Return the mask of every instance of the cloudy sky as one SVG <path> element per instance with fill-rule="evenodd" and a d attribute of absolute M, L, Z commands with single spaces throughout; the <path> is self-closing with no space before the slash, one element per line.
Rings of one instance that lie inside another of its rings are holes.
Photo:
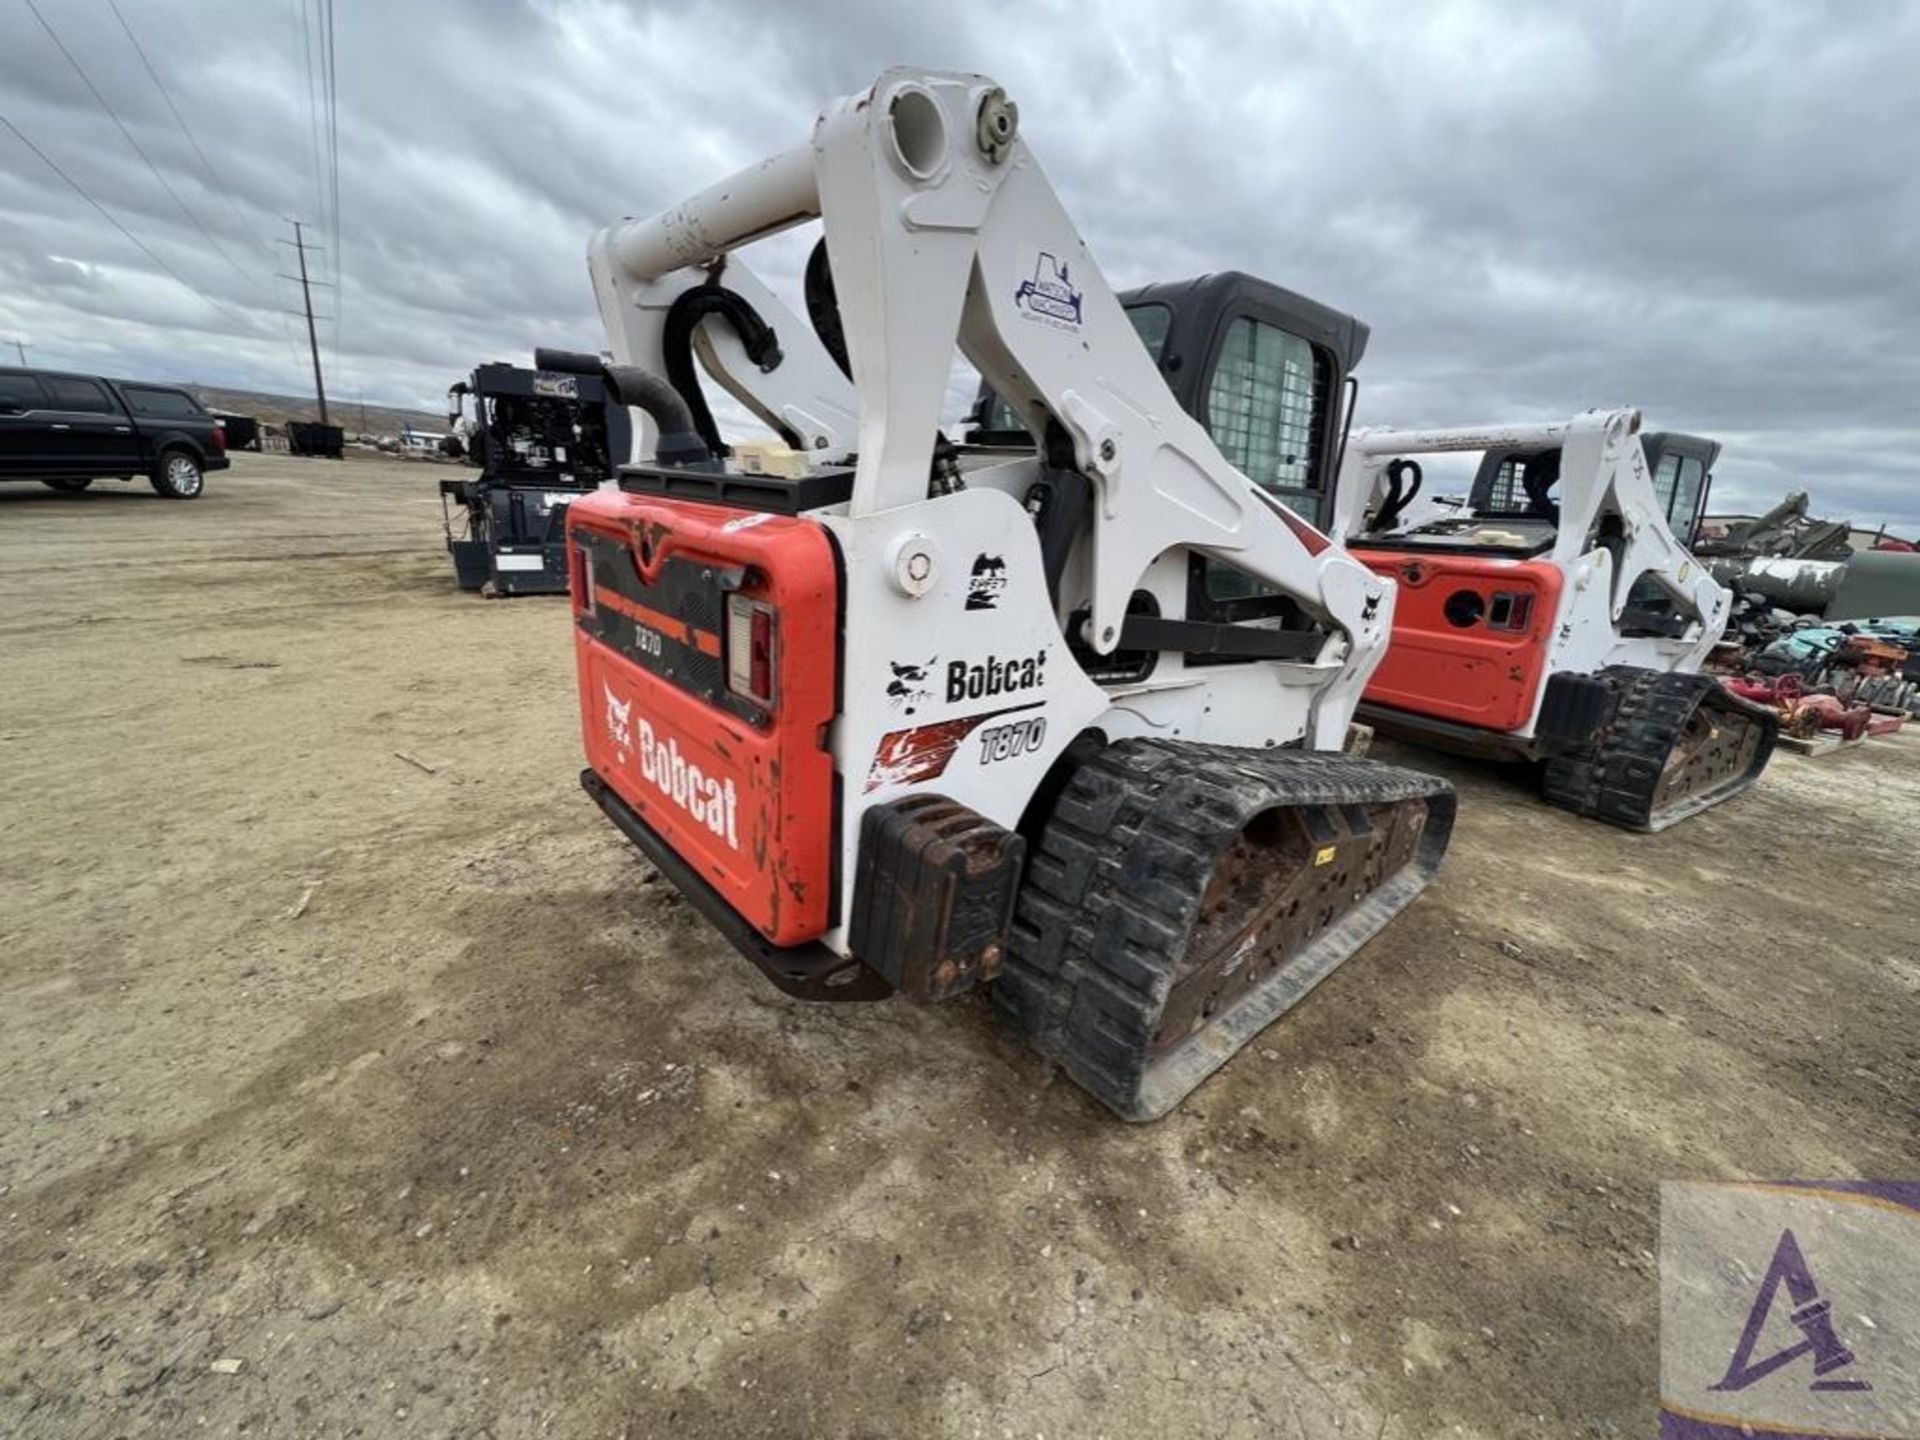
<path fill-rule="evenodd" d="M 536 343 L 602 349 L 582 254 L 592 228 L 624 213 L 646 214 L 802 137 L 818 105 L 896 62 L 987 71 L 1021 104 L 1022 129 L 1116 286 L 1237 266 L 1311 294 L 1370 322 L 1360 423 L 1453 424 L 1562 415 L 1597 404 L 1639 403 L 1652 423 L 1724 439 L 1716 508 L 1768 504 L 1792 487 L 1812 489 L 1817 510 L 1920 533 L 1920 6 L 1898 3 L 1371 3 L 914 5 L 883 0 L 699 0 L 658 7 L 601 0 L 336 0 L 338 243 L 316 75 L 318 0 L 0 0 L 0 134 L 0 341 L 23 338 L 34 362 L 298 393 L 311 383 L 289 282 L 288 214 L 313 222 L 328 322 L 323 328 L 332 394 L 437 409 L 448 383 L 482 359 L 524 358 Z M 119 231 L 25 144 L 36 145 L 146 247 Z M 765 269 L 773 280 L 792 273 L 792 246 Z M 33 5 L 85 71 L 66 60 Z"/>

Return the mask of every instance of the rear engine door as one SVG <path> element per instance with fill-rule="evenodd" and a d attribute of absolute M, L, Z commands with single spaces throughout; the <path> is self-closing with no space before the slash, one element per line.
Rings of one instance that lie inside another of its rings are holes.
<path fill-rule="evenodd" d="M 838 562 L 827 530 L 810 520 L 601 489 L 574 500 L 566 514 L 583 743 L 592 770 L 734 911 L 777 946 L 818 939 L 835 921 L 836 783 L 829 743 L 839 669 Z"/>

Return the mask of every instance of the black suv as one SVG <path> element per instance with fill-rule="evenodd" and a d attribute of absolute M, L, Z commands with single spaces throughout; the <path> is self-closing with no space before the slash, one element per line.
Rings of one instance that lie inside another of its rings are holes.
<path fill-rule="evenodd" d="M 0 367 L 0 481 L 37 480 L 59 491 L 84 491 L 94 479 L 147 477 L 161 497 L 195 499 L 203 493 L 205 472 L 229 467 L 223 426 L 188 393 L 174 387 L 52 371 Z"/>

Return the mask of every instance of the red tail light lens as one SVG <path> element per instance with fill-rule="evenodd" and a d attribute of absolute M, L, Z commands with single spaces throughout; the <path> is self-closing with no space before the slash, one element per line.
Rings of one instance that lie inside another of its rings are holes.
<path fill-rule="evenodd" d="M 573 608 L 577 615 L 593 616 L 596 612 L 593 552 L 583 544 L 575 544 L 570 549 L 569 583 Z"/>
<path fill-rule="evenodd" d="M 212 432 L 212 443 L 216 452 L 222 454 L 226 453 L 227 439 L 223 424 L 215 423 Z"/>
<path fill-rule="evenodd" d="M 772 606 L 737 593 L 728 598 L 727 654 L 728 686 L 733 693 L 758 705 L 771 708 L 774 702 L 777 631 L 776 616 Z"/>
<path fill-rule="evenodd" d="M 755 696 L 771 699 L 773 684 L 773 616 L 770 610 L 755 608 L 751 624 L 751 661 L 750 670 L 752 691 Z"/>

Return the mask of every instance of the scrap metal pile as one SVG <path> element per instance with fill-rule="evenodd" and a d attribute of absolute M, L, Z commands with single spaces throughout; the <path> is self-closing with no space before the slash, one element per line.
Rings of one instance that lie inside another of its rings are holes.
<path fill-rule="evenodd" d="M 1812 519 L 1805 493 L 1796 493 L 1761 517 L 1716 528 L 1708 521 L 1693 546 L 1717 580 L 1733 589 L 1733 600 L 1724 637 L 1708 662 L 1732 692 L 1779 710 L 1783 734 L 1806 739 L 1824 730 L 1850 740 L 1898 728 L 1908 715 L 1920 714 L 1920 597 L 1920 557 L 1911 544 L 1880 533 L 1865 550 L 1861 534 L 1849 522 Z"/>
<path fill-rule="evenodd" d="M 1897 731 L 1908 715 L 1920 715 L 1920 617 L 1835 625 L 1803 624 L 1774 640 L 1750 658 L 1743 674 L 1723 676 L 1723 685 L 1742 698 L 1778 709 L 1783 734 L 1806 739 L 1827 730 L 1847 740 Z"/>
<path fill-rule="evenodd" d="M 1811 519 L 1805 492 L 1797 492 L 1765 514 L 1751 520 L 1703 521 L 1691 550 L 1705 562 L 1714 579 L 1734 592 L 1724 643 L 1740 652 L 1721 655 L 1722 668 L 1732 668 L 1797 630 L 1845 620 L 1857 621 L 1920 614 L 1920 554 L 1910 542 L 1881 533 L 1870 536 L 1848 522 Z"/>

